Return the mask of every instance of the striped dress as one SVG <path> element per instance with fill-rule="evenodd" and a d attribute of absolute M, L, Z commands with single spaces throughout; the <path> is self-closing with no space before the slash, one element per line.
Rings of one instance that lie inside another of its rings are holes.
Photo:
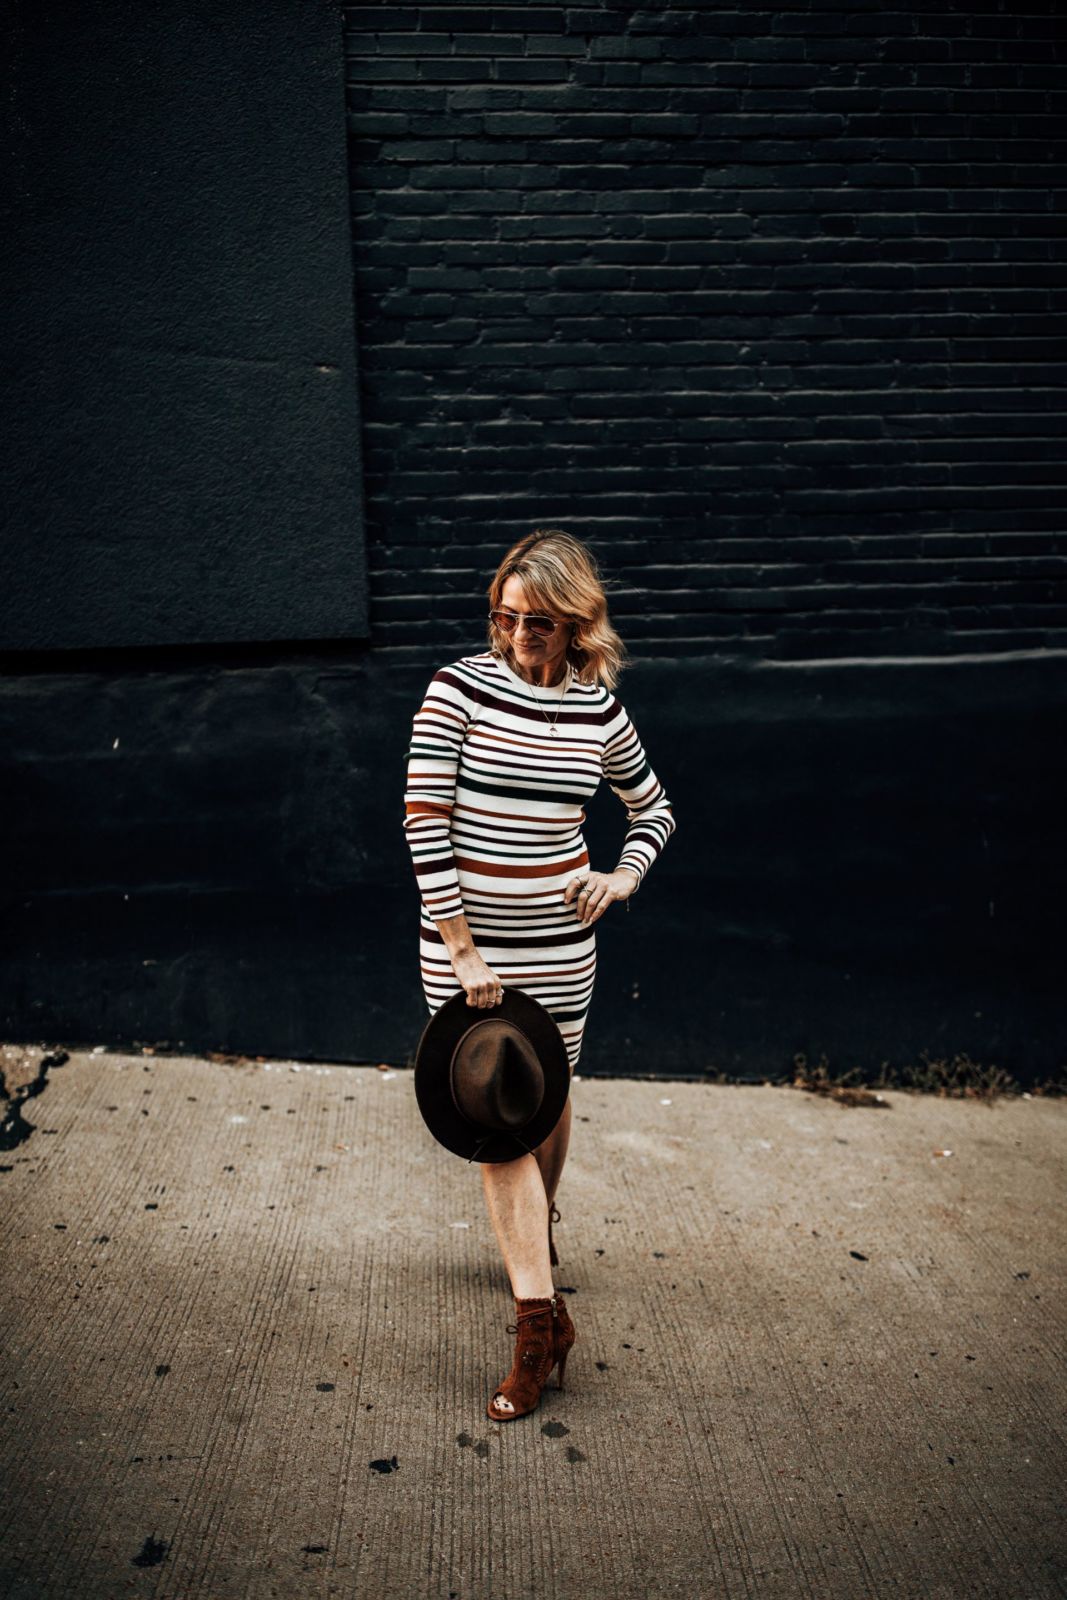
<path fill-rule="evenodd" d="M 626 808 L 628 826 L 617 865 L 634 868 L 640 882 L 675 827 L 671 808 L 624 707 L 606 687 L 571 680 L 561 701 L 561 687 L 531 686 L 504 660 L 488 650 L 456 661 L 434 673 L 414 721 L 408 760 L 404 827 L 421 896 L 420 953 L 423 990 L 431 1014 L 461 988 L 436 922 L 465 912 L 476 949 L 505 986 L 520 988 L 543 1004 L 561 1029 L 573 1072 L 579 1058 L 596 968 L 595 924 L 581 925 L 574 901 L 563 903 L 563 891 L 574 874 L 590 865 L 582 830 L 586 805 L 604 777 Z"/>

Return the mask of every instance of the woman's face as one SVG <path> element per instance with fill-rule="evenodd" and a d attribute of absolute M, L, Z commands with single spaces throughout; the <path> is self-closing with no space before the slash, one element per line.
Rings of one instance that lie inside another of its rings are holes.
<path fill-rule="evenodd" d="M 560 619 L 554 632 L 546 638 L 541 638 L 529 630 L 523 620 L 509 637 L 516 664 L 521 668 L 536 669 L 538 678 L 552 680 L 562 668 L 571 632 L 571 625 L 568 621 Z M 512 574 L 505 580 L 501 593 L 501 606 L 505 609 L 521 613 L 547 614 L 527 602 L 521 580 Z"/>

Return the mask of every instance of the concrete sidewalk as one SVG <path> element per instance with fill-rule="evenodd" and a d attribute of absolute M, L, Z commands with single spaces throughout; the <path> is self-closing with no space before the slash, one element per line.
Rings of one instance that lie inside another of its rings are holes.
<path fill-rule="evenodd" d="M 488 1394 L 510 1366 L 512 1305 L 484 1211 L 478 1173 L 435 1145 L 418 1117 L 410 1072 L 75 1053 L 24 1108 L 36 1131 L 0 1159 L 4 1416 L 0 1462 L 0 1589 L 7 1598 L 427 1596 L 439 1600 L 598 1600 L 604 1596 L 1035 1599 L 1067 1594 L 1064 1524 L 1064 1103 L 1040 1099 L 981 1104 L 888 1093 L 886 1109 L 848 1108 L 792 1089 L 577 1080 L 572 1151 L 560 1196 L 560 1273 L 578 1333 L 564 1395 L 549 1389 L 535 1415 L 501 1426 L 484 1416 Z"/>

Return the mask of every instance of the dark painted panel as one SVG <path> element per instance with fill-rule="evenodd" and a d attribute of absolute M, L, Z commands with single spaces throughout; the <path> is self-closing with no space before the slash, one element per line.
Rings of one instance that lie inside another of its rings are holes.
<path fill-rule="evenodd" d="M 324 0 L 294 8 L 277 0 L 219 6 L 198 0 L 164 11 L 119 0 L 89 0 L 78 6 L 21 3 L 12 9 L 6 89 L 6 286 L 10 308 L 4 417 L 4 582 L 0 589 L 0 647 L 14 649 L 364 636 L 366 619 L 359 420 L 339 12 Z"/>
<path fill-rule="evenodd" d="M 600 923 L 600 966 L 582 1064 L 586 1072 L 784 1071 L 798 1049 L 841 1070 L 964 1052 L 1031 1081 L 1063 1065 L 1062 955 L 1064 951 L 1067 656 L 875 663 L 642 662 L 618 688 L 674 804 L 679 828 L 626 913 L 620 907 Z M 309 660 L 275 668 L 82 676 L 49 674 L 7 682 L 0 693 L 1 823 L 6 844 L 0 1031 L 6 1038 L 58 1038 L 353 1060 L 406 1058 L 426 1017 L 417 971 L 417 896 L 400 822 L 408 724 L 429 674 L 369 656 L 346 663 Z M 604 785 L 586 825 L 595 863 L 612 864 L 625 819 Z"/>

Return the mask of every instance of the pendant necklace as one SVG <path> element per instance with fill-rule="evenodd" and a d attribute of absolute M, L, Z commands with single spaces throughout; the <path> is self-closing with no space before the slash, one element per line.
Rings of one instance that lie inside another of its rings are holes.
<path fill-rule="evenodd" d="M 545 719 L 549 724 L 549 731 L 552 737 L 558 737 L 556 724 L 563 701 L 569 688 L 571 673 L 570 663 L 568 663 L 564 681 L 564 686 L 557 705 L 554 717 L 549 719 L 543 704 L 537 697 L 532 695 L 532 690 L 527 682 L 527 687 L 531 697 L 539 707 Z"/>

